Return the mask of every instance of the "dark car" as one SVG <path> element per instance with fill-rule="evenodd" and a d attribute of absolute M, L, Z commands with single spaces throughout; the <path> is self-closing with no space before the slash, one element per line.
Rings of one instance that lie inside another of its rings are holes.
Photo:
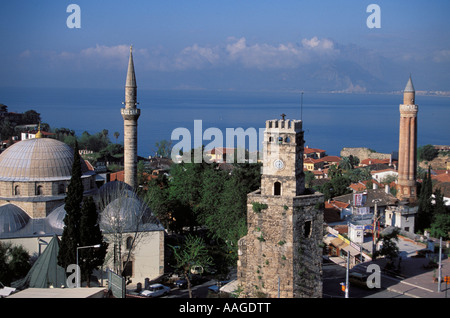
<path fill-rule="evenodd" d="M 180 288 L 187 288 L 188 286 L 186 277 L 182 279 L 178 280 L 175 282 L 175 286 L 179 287 Z M 193 277 L 190 277 L 190 281 L 191 285 L 192 286 L 196 284 L 200 281 L 199 277 L 195 276 L 191 276 Z"/>

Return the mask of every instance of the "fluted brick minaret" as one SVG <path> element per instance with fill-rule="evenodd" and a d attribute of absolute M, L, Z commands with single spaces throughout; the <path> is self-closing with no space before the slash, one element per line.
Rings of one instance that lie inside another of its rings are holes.
<path fill-rule="evenodd" d="M 121 113 L 124 120 L 124 182 L 136 189 L 138 187 L 137 174 L 137 122 L 140 115 L 140 109 L 137 108 L 137 90 L 132 51 L 132 47 L 130 47 L 130 52 L 125 89 L 125 108 L 121 108 Z"/>
<path fill-rule="evenodd" d="M 404 91 L 403 104 L 400 104 L 400 120 L 399 143 L 398 181 L 398 188 L 397 197 L 402 200 L 413 202 L 417 199 L 416 178 L 417 154 L 417 121 L 418 105 L 415 104 L 415 92 L 411 77 L 410 76 Z"/>

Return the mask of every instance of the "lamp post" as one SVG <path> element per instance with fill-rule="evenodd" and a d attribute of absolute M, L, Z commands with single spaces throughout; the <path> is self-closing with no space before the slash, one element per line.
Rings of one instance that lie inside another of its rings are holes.
<path fill-rule="evenodd" d="M 100 248 L 101 246 L 101 244 L 95 244 L 97 245 L 93 245 L 87 246 L 77 247 L 76 254 L 76 266 L 77 264 L 76 271 L 77 269 L 76 284 L 77 286 L 75 287 L 79 288 L 80 286 L 80 276 L 78 260 L 78 251 L 79 249 L 94 248 Z"/>

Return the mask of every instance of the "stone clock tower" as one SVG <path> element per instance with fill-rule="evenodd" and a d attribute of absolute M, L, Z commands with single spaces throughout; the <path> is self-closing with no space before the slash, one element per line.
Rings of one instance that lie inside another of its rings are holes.
<path fill-rule="evenodd" d="M 247 195 L 247 235 L 239 240 L 238 282 L 242 297 L 280 297 L 284 298 L 303 297 L 322 297 L 322 255 L 323 223 L 323 195 L 305 188 L 303 164 L 304 135 L 302 129 L 302 121 L 285 119 L 284 113 L 281 120 L 267 120 L 264 136 L 264 157 L 260 189 Z"/>

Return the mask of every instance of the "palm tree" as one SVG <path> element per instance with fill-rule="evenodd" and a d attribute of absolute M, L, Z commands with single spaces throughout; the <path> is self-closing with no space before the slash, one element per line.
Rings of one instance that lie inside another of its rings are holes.
<path fill-rule="evenodd" d="M 113 134 L 116 139 L 116 144 L 118 140 L 118 138 L 120 135 L 120 133 L 116 131 L 117 132 L 113 132 L 115 133 Z"/>

